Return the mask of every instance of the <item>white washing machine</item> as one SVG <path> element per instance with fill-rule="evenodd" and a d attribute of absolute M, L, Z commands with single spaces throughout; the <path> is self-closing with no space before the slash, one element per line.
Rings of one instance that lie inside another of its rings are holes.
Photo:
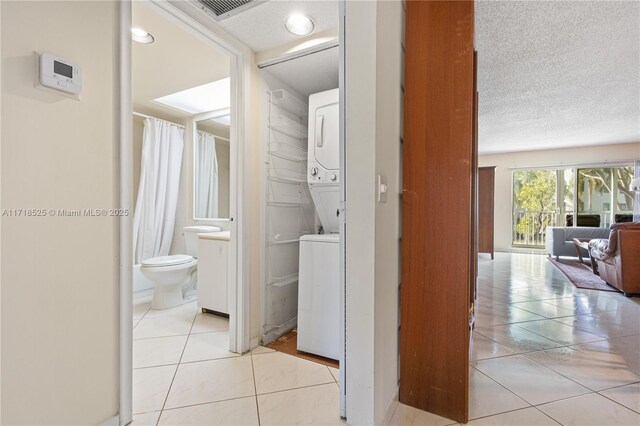
<path fill-rule="evenodd" d="M 340 355 L 340 320 L 339 257 L 339 234 L 320 234 L 318 235 L 306 235 L 300 238 L 300 263 L 299 276 L 297 349 L 306 352 L 337 360 Z"/>
<path fill-rule="evenodd" d="M 340 199 L 339 186 L 340 177 L 339 168 L 339 90 L 335 89 L 311 95 L 309 99 L 308 154 L 307 182 L 319 218 L 325 233 L 302 236 L 300 240 L 297 345 L 298 350 L 334 359 L 340 359 L 340 333 L 339 224 L 338 212 Z"/>

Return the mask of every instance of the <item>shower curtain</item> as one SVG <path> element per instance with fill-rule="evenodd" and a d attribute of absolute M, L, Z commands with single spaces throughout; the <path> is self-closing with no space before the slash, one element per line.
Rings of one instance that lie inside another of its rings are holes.
<path fill-rule="evenodd" d="M 178 196 L 179 184 L 184 142 L 184 129 L 162 120 L 146 118 L 144 122 L 143 141 L 140 182 L 133 223 L 134 260 L 136 264 L 148 258 L 168 255 L 171 245 L 174 228 Z"/>
<path fill-rule="evenodd" d="M 197 218 L 218 218 L 218 167 L 214 136 L 205 132 L 198 131 L 196 160 L 194 174 L 195 172 L 195 214 Z"/>

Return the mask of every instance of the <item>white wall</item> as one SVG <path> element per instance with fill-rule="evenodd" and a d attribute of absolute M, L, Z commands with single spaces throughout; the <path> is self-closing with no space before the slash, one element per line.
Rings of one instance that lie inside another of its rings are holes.
<path fill-rule="evenodd" d="M 495 180 L 495 215 L 494 219 L 495 241 L 495 248 L 499 251 L 511 251 L 512 195 L 512 173 L 514 168 L 554 166 L 571 165 L 590 162 L 597 163 L 608 161 L 623 160 L 633 161 L 640 158 L 640 143 L 623 144 L 547 150 L 543 150 L 501 154 L 479 155 L 479 166 L 497 166 Z"/>
<path fill-rule="evenodd" d="M 2 424 L 99 424 L 118 412 L 118 221 L 111 217 L 47 217 L 2 217 L 1 321 L 2 325 Z M 117 208 L 117 135 L 116 131 L 117 73 L 117 2 L 3 2 L 1 6 L 2 59 L 1 174 L 2 209 L 39 208 L 50 209 Z M 84 75 L 82 101 L 62 97 L 58 92 L 35 88 L 34 51 L 53 53 L 82 65 Z"/>
<path fill-rule="evenodd" d="M 346 170 L 347 204 L 346 215 L 347 273 L 347 335 L 346 339 L 347 379 L 347 415 L 349 424 L 380 424 L 385 422 L 397 396 L 398 374 L 398 305 L 400 217 L 400 170 L 402 39 L 403 10 L 401 1 L 379 2 L 348 2 L 346 24 L 346 112 L 348 118 L 346 132 Z M 378 173 L 386 177 L 389 189 L 387 203 L 376 203 L 376 177 Z"/>

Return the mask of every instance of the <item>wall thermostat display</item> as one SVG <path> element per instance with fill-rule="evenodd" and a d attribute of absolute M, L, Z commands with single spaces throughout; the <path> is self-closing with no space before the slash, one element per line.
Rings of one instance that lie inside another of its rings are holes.
<path fill-rule="evenodd" d="M 42 85 L 76 95 L 80 94 L 82 90 L 82 72 L 81 67 L 68 61 L 48 53 L 43 53 L 40 57 L 40 81 Z"/>

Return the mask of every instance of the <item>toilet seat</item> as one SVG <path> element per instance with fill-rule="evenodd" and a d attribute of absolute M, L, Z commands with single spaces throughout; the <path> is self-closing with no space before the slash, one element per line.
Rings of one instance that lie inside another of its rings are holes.
<path fill-rule="evenodd" d="M 192 256 L 186 255 L 179 255 L 161 256 L 147 259 L 142 262 L 142 266 L 147 268 L 154 267 L 164 267 L 182 265 L 191 262 L 195 260 Z"/>

